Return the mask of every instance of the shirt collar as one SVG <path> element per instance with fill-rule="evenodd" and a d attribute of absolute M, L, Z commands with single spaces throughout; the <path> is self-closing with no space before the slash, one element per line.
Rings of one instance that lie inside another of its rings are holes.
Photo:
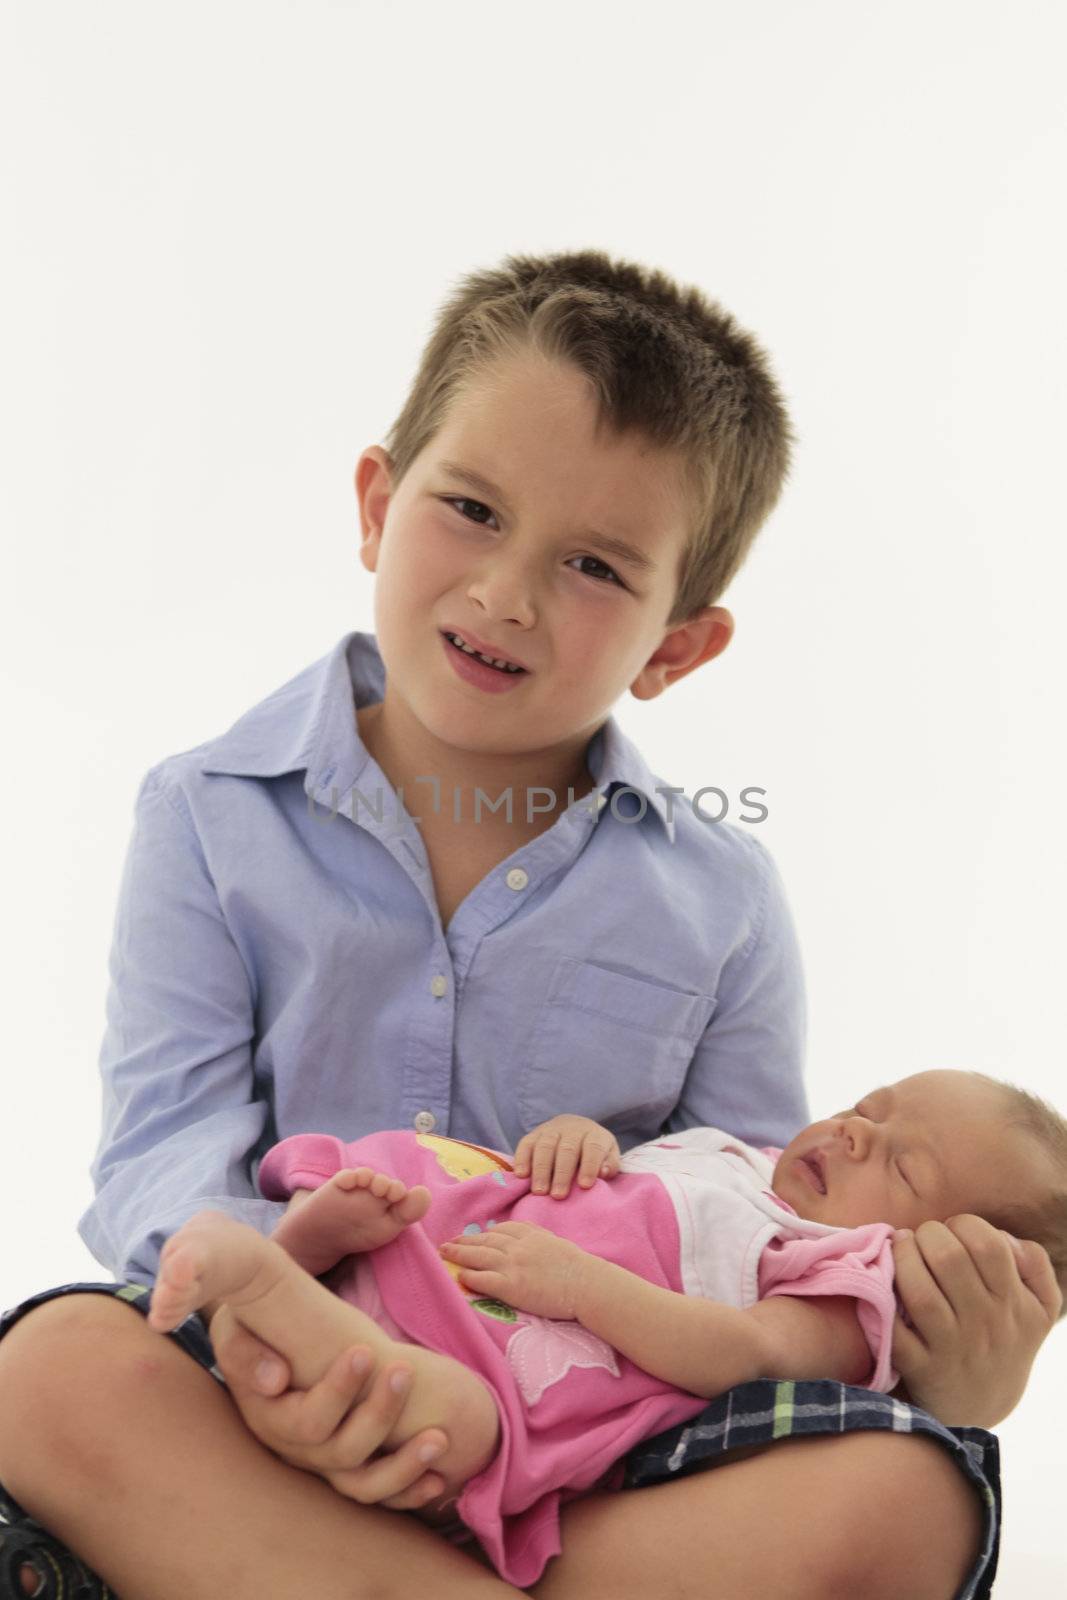
<path fill-rule="evenodd" d="M 241 716 L 225 734 L 207 744 L 202 770 L 211 774 L 269 778 L 295 771 L 306 772 L 304 788 L 309 795 L 333 787 L 343 793 L 354 783 L 370 757 L 356 727 L 355 708 L 382 700 L 385 690 L 385 671 L 374 633 L 354 631 L 344 635 L 332 650 Z M 668 812 L 666 795 L 656 793 L 657 782 L 634 743 L 626 737 L 611 714 L 590 741 L 585 762 L 599 790 L 599 809 L 603 810 L 615 785 L 638 792 L 661 820 L 673 845 L 675 824 Z M 616 803 L 617 816 L 629 818 L 641 809 L 633 796 L 622 795 Z"/>

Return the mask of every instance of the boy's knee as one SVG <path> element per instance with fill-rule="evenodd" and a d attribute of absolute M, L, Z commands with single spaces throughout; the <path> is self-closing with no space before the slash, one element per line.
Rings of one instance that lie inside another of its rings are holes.
<path fill-rule="evenodd" d="M 825 1586 L 827 1597 L 861 1593 L 865 1600 L 897 1600 L 906 1593 L 910 1600 L 953 1600 L 973 1566 L 981 1545 L 982 1519 L 977 1495 L 947 1451 L 931 1439 L 917 1435 L 872 1432 L 847 1436 L 852 1448 L 841 1460 L 842 1477 L 827 1524 L 832 1530 L 826 1546 Z"/>
<path fill-rule="evenodd" d="M 81 1421 L 98 1430 L 100 1418 L 113 1410 L 119 1392 L 139 1366 L 151 1367 L 151 1347 L 145 1344 L 147 1327 L 139 1313 L 109 1295 L 77 1294 L 52 1299 L 26 1313 L 0 1342 L 0 1479 L 18 1499 L 18 1482 L 28 1461 L 49 1456 L 71 1444 Z"/>

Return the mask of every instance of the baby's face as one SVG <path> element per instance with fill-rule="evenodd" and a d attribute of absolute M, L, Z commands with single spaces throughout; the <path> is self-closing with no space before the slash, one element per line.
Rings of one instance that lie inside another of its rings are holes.
<path fill-rule="evenodd" d="M 775 1167 L 772 1188 L 804 1218 L 846 1227 L 881 1221 L 901 1229 L 967 1212 L 982 1214 L 1032 1191 L 1039 1161 L 1032 1143 L 1016 1128 L 1004 1128 L 1003 1101 L 996 1087 L 964 1071 L 934 1070 L 920 1073 L 863 1096 L 854 1107 L 808 1126 L 787 1145 Z"/>

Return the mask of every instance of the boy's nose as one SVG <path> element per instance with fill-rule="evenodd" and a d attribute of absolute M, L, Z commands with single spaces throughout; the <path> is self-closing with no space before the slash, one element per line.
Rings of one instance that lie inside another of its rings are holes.
<path fill-rule="evenodd" d="M 498 552 L 481 564 L 468 584 L 467 595 L 484 615 L 487 628 L 513 622 L 528 628 L 536 621 L 537 611 L 532 576 L 522 562 Z"/>

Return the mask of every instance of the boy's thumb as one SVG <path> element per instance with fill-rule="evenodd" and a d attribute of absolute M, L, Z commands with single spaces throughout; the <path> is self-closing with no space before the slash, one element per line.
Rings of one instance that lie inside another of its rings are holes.
<path fill-rule="evenodd" d="M 235 1380 L 250 1386 L 263 1395 L 273 1396 L 281 1392 L 287 1387 L 289 1375 L 287 1364 L 275 1351 L 238 1324 L 234 1318 L 219 1318 L 213 1325 L 212 1340 L 216 1361 L 228 1382 Z"/>
<path fill-rule="evenodd" d="M 275 1357 L 264 1355 L 257 1359 L 253 1370 L 254 1384 L 257 1390 L 265 1395 L 273 1396 L 284 1390 L 287 1385 L 287 1367 Z"/>

